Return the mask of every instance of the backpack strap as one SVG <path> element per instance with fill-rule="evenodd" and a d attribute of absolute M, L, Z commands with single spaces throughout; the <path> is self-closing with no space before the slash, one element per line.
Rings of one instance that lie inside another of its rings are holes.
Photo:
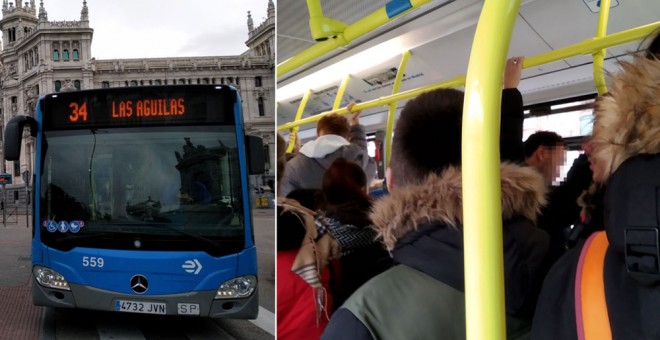
<path fill-rule="evenodd" d="M 582 248 L 576 273 L 575 292 L 575 308 L 577 332 L 579 340 L 611 340 L 612 336 L 605 294 L 604 279 L 604 269 L 605 255 L 609 244 L 606 233 L 603 230 L 592 234 L 587 240 Z"/>

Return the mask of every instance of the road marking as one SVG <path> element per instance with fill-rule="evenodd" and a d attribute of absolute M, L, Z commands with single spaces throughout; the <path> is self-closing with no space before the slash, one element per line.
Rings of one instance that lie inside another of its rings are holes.
<path fill-rule="evenodd" d="M 259 307 L 259 314 L 257 320 L 248 320 L 260 328 L 266 331 L 274 336 L 275 334 L 275 314 L 260 306 Z"/>
<path fill-rule="evenodd" d="M 44 307 L 42 311 L 42 315 L 40 325 L 39 340 L 44 340 L 55 339 L 55 321 L 53 315 L 53 309 L 49 307 Z"/>
<path fill-rule="evenodd" d="M 256 220 L 264 221 L 269 220 L 273 220 L 275 216 L 254 216 L 253 218 Z"/>

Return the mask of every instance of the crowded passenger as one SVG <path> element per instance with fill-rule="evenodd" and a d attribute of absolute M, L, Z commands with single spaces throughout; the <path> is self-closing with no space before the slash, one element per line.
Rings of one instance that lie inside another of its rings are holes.
<path fill-rule="evenodd" d="M 545 280 L 534 320 L 532 334 L 534 339 L 660 339 L 660 262 L 659 255 L 660 243 L 658 237 L 660 226 L 660 139 L 660 97 L 657 92 L 660 85 L 660 35 L 656 34 L 645 57 L 636 54 L 631 61 L 621 61 L 621 72 L 612 75 L 608 94 L 598 98 L 595 106 L 593 133 L 584 146 L 590 158 L 594 182 L 602 184 L 604 194 L 601 202 L 595 201 L 594 206 L 602 205 L 601 217 L 605 232 L 595 232 L 585 241 L 578 242 L 577 246 L 557 262 Z"/>
<path fill-rule="evenodd" d="M 560 174 L 560 166 L 564 164 L 566 155 L 565 144 L 563 138 L 555 132 L 547 131 L 537 131 L 528 137 L 524 143 L 525 163 L 540 172 L 543 176 L 547 186 L 552 185 L 553 180 L 557 178 Z"/>
<path fill-rule="evenodd" d="M 359 124 L 360 110 L 352 113 L 350 119 L 338 114 L 332 114 L 322 117 L 317 124 L 317 138 L 313 141 L 306 143 L 301 147 L 298 155 L 287 162 L 285 172 L 280 185 L 280 196 L 285 196 L 290 192 L 296 189 L 320 189 L 323 175 L 334 160 L 341 157 L 359 164 L 365 172 L 369 183 L 376 177 L 376 169 L 374 160 L 369 157 L 367 147 L 365 128 Z M 347 107 L 350 112 L 355 104 L 351 102 Z"/>
<path fill-rule="evenodd" d="M 320 204 L 317 190 L 296 190 L 290 194 L 289 199 L 278 204 L 277 227 L 277 312 L 277 329 L 278 339 L 318 339 L 324 331 L 329 319 L 329 313 L 333 305 L 329 287 L 330 273 L 328 269 L 320 270 L 314 266 L 314 279 L 311 283 L 291 270 L 303 245 L 309 224 L 314 227 L 314 211 Z M 278 133 L 277 150 L 277 166 L 278 184 L 284 172 L 285 166 L 285 141 Z"/>
<path fill-rule="evenodd" d="M 364 284 L 334 313 L 322 339 L 462 339 L 466 338 L 463 257 L 461 159 L 461 127 L 464 94 L 460 91 L 449 89 L 439 89 L 421 95 L 406 104 L 396 124 L 390 165 L 386 175 L 390 194 L 375 203 L 370 217 L 380 238 L 390 252 L 396 265 Z M 541 268 L 548 248 L 549 238 L 547 234 L 533 225 L 544 201 L 545 187 L 542 176 L 529 167 L 503 163 L 501 167 L 501 176 L 507 328 L 507 333 L 511 337 L 528 333 L 532 314 L 543 273 Z M 502 129 L 516 130 L 512 126 L 520 123 L 502 112 Z M 427 152 L 429 145 L 442 147 L 432 153 Z M 502 143 L 523 144 L 521 139 Z"/>
<path fill-rule="evenodd" d="M 501 116 L 502 122 L 500 130 L 500 160 L 507 161 L 518 163 L 524 163 L 523 132 L 524 112 L 522 95 L 517 88 L 521 79 L 523 62 L 525 58 L 521 56 L 518 56 L 507 59 L 503 77 L 503 88 L 501 100 Z"/>
<path fill-rule="evenodd" d="M 547 267 L 549 267 L 566 252 L 568 235 L 572 226 L 579 222 L 580 207 L 577 202 L 578 197 L 586 190 L 591 182 L 591 175 L 584 156 L 576 160 L 567 175 L 566 179 L 553 186 L 553 182 L 559 177 L 561 168 L 565 161 L 565 143 L 562 137 L 555 132 L 547 131 L 538 131 L 528 137 L 524 143 L 525 163 L 542 174 L 549 191 L 547 199 L 548 203 L 542 208 L 542 212 L 537 221 L 537 226 L 547 232 L 550 236 L 550 246 Z"/>
<path fill-rule="evenodd" d="M 342 255 L 339 259 L 339 267 L 333 273 L 332 295 L 336 306 L 340 306 L 354 291 L 367 281 L 389 267 L 391 263 L 389 255 L 380 242 L 376 242 L 376 235 L 374 230 L 370 228 L 372 224 L 369 215 L 373 202 L 371 197 L 367 194 L 367 180 L 366 175 L 360 166 L 354 162 L 339 158 L 333 162 L 324 175 L 322 186 L 325 206 L 323 216 L 317 217 L 317 223 L 324 228 L 329 228 L 331 233 L 336 236 Z"/>
<path fill-rule="evenodd" d="M 323 176 L 322 189 L 296 189 L 289 193 L 285 199 L 280 199 L 277 231 L 278 293 L 278 338 L 318 338 L 325 327 L 334 306 L 338 305 L 367 280 L 388 268 L 390 263 L 388 254 L 375 239 L 376 234 L 367 215 L 373 202 L 366 192 L 367 179 L 363 169 L 357 163 L 338 158 L 330 166 Z"/>
<path fill-rule="evenodd" d="M 604 230 L 604 223 L 603 219 L 604 213 L 602 204 L 605 194 L 605 185 L 602 180 L 597 174 L 592 171 L 593 167 L 597 167 L 596 160 L 589 156 L 592 152 L 591 142 L 587 141 L 582 145 L 585 152 L 580 158 L 584 159 L 584 163 L 582 172 L 583 176 L 589 176 L 590 180 L 586 190 L 582 192 L 577 201 L 580 211 L 580 218 L 581 222 L 575 225 L 568 237 L 567 244 L 568 248 L 574 248 L 576 244 L 585 240 L 594 232 Z"/>

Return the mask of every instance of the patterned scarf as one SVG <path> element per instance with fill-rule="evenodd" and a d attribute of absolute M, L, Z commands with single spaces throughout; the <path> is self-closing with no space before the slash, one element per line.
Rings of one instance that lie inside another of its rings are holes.
<path fill-rule="evenodd" d="M 291 270 L 313 287 L 317 316 L 317 324 L 323 315 L 329 319 L 327 311 L 327 293 L 320 280 L 320 274 L 327 266 L 331 260 L 350 253 L 355 250 L 372 245 L 375 241 L 376 234 L 374 230 L 367 227 L 361 228 L 348 224 L 344 224 L 334 219 L 326 217 L 322 212 L 315 212 L 303 207 L 294 200 L 283 198 L 278 198 L 278 204 L 286 211 L 294 213 L 298 216 L 305 227 L 306 233 Z"/>

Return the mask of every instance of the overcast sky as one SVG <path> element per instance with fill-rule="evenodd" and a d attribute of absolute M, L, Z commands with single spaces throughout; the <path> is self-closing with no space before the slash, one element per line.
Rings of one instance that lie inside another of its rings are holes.
<path fill-rule="evenodd" d="M 138 58 L 239 55 L 248 49 L 244 42 L 248 40 L 247 11 L 251 11 L 255 28 L 266 18 L 268 0 L 87 0 L 90 24 L 94 31 L 92 43 L 92 56 L 97 59 Z M 43 0 L 49 21 L 79 20 L 83 0 Z M 40 0 L 35 0 L 37 8 Z"/>

